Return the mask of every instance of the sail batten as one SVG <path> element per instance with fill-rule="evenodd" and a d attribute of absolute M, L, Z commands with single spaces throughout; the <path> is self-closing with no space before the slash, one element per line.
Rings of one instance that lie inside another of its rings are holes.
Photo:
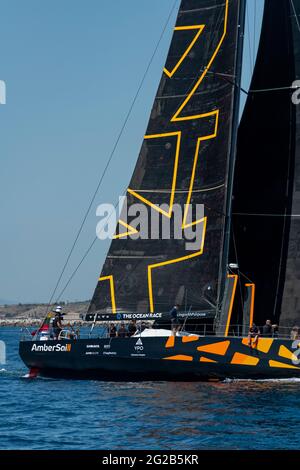
<path fill-rule="evenodd" d="M 217 309 L 218 297 L 224 273 L 221 268 L 225 221 L 224 207 L 227 203 L 229 188 L 227 170 L 231 153 L 234 108 L 237 87 L 228 80 L 237 77 L 238 43 L 242 33 L 239 26 L 241 0 L 181 0 L 171 45 L 151 113 L 146 133 L 133 175 L 127 191 L 127 204 L 121 215 L 114 239 L 111 244 L 89 311 L 110 312 L 112 308 L 112 296 L 116 304 L 116 312 L 143 312 L 168 311 L 175 302 L 196 311 L 211 311 L 212 305 Z M 151 236 L 141 237 L 141 227 L 137 225 L 131 212 L 135 204 L 141 204 L 149 222 L 155 216 L 158 221 L 157 233 L 150 227 Z M 198 230 L 198 239 L 193 248 L 187 248 L 188 239 L 186 233 L 188 229 Z M 164 222 L 170 222 L 170 229 L 180 231 L 181 238 L 174 235 L 173 230 L 168 239 L 163 234 Z M 100 280 L 112 275 L 114 290 L 113 294 L 108 283 Z M 178 207 L 181 211 L 181 221 L 177 220 L 175 216 Z M 196 207 L 202 205 L 201 214 L 197 214 Z"/>

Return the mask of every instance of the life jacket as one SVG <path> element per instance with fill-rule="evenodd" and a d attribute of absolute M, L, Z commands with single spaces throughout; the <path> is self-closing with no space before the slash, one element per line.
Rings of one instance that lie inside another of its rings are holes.
<path fill-rule="evenodd" d="M 59 318 L 60 317 L 55 317 L 53 320 L 52 324 L 53 328 L 59 328 L 58 324 Z"/>
<path fill-rule="evenodd" d="M 254 327 L 251 327 L 249 331 L 250 334 L 254 336 L 258 334 L 258 329 L 255 325 Z"/>

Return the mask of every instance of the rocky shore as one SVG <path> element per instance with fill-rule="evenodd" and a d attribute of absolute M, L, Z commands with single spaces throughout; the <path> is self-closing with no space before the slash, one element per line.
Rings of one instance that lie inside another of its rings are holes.
<path fill-rule="evenodd" d="M 25 327 L 23 328 L 32 327 L 36 327 L 40 325 L 47 313 L 55 308 L 54 304 L 48 309 L 46 304 L 18 304 L 16 305 L 4 305 L 0 306 L 0 327 Z M 64 323 L 79 326 L 83 326 L 88 323 L 83 321 L 84 316 L 87 311 L 89 303 L 88 301 L 84 302 L 74 302 L 66 304 L 61 304 L 63 309 L 64 319 Z"/>

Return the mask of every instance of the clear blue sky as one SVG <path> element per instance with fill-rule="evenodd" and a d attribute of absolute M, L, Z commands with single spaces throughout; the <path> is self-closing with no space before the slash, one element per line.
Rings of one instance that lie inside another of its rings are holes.
<path fill-rule="evenodd" d="M 75 235 L 149 60 L 173 4 L 175 0 L 25 0 L 1 0 L 0 57 L 0 79 L 5 80 L 7 87 L 7 104 L 0 106 L 0 161 L 1 167 L 0 204 L 1 225 L 0 236 L 0 300 L 10 300 L 19 302 L 48 301 Z M 96 222 L 95 209 L 102 202 L 115 202 L 128 183 L 134 167 L 166 56 L 175 19 L 173 15 L 127 128 L 99 193 L 66 274 L 66 279 L 95 235 Z M 97 241 L 92 252 L 65 293 L 64 300 L 79 300 L 91 297 L 108 248 L 109 242 Z M 258 38 L 263 0 L 248 0 L 251 43 Z M 246 36 L 244 86 L 248 86 L 251 66 L 248 40 Z M 254 29 L 254 7 L 256 2 L 257 20 Z"/>

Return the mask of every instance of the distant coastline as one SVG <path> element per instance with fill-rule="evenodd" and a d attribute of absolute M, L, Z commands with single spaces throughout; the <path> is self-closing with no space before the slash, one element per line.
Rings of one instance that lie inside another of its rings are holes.
<path fill-rule="evenodd" d="M 38 326 L 47 314 L 47 304 L 20 304 L 8 305 L 0 305 L 0 327 L 11 326 L 27 327 L 34 326 Z M 66 322 L 81 325 L 84 323 L 83 318 L 88 309 L 89 301 L 61 303 Z M 48 312 L 56 307 L 53 305 L 48 308 Z"/>

